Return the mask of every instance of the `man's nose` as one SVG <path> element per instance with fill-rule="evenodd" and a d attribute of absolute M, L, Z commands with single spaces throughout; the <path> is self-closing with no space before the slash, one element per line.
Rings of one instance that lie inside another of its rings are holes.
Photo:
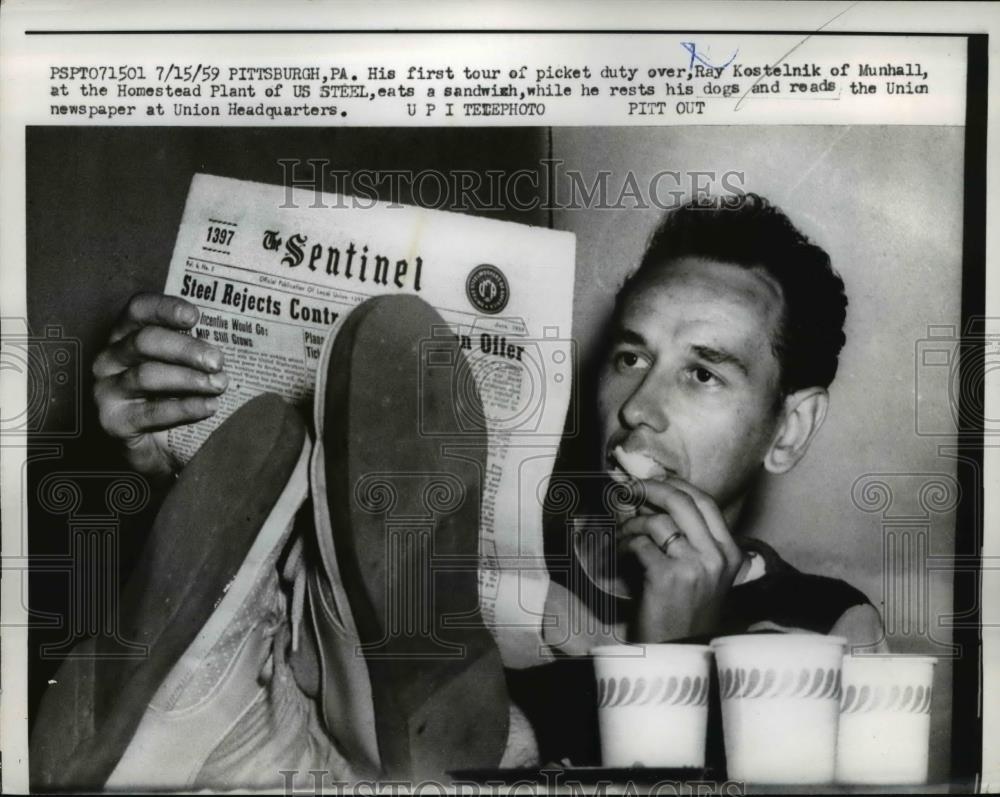
<path fill-rule="evenodd" d="M 664 431 L 668 424 L 667 406 L 669 389 L 662 379 L 650 370 L 623 404 L 620 410 L 621 421 L 629 429 L 645 425 L 658 432 Z"/>

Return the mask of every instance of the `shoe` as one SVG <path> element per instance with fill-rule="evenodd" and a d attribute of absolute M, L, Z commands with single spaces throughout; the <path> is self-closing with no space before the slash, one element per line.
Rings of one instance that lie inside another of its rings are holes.
<path fill-rule="evenodd" d="M 471 433 L 459 428 L 451 369 L 439 367 L 443 354 L 456 364 L 463 355 L 457 341 L 435 337 L 432 360 L 421 344 L 446 325 L 435 311 L 416 296 L 372 298 L 353 311 L 322 355 L 315 401 L 316 438 L 311 473 L 321 571 L 310 580 L 309 601 L 320 653 L 322 710 L 327 729 L 352 756 L 376 765 L 384 777 L 411 782 L 447 779 L 447 770 L 497 767 L 508 738 L 509 704 L 500 653 L 480 614 L 478 582 L 480 499 L 488 442 L 485 428 Z M 464 394 L 464 400 L 483 418 L 480 397 Z"/>
<path fill-rule="evenodd" d="M 56 684 L 44 695 L 30 749 L 34 788 L 184 788 L 196 783 L 202 765 L 263 692 L 260 671 L 271 661 L 275 634 L 287 612 L 278 583 L 278 558 L 287 543 L 296 513 L 307 497 L 310 444 L 305 425 L 295 410 L 276 395 L 265 394 L 248 402 L 217 428 L 182 472 L 157 514 L 142 556 L 121 597 L 120 638 L 149 647 L 143 659 L 110 659 L 100 640 L 85 642 L 95 659 L 67 660 L 55 678 Z"/>

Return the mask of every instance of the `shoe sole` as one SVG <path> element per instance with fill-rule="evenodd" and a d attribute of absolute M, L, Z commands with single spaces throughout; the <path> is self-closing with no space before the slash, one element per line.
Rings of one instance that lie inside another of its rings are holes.
<path fill-rule="evenodd" d="M 296 411 L 274 394 L 264 394 L 245 404 L 214 432 L 182 472 L 157 514 L 138 566 L 129 579 L 120 599 L 119 638 L 147 646 L 149 654 L 145 659 L 112 659 L 114 640 L 98 640 L 92 663 L 66 662 L 66 682 L 55 676 L 60 689 L 44 696 L 30 751 L 37 785 L 101 789 L 121 760 L 157 691 L 183 655 L 196 641 L 207 648 L 205 632 L 220 634 L 226 619 L 213 616 L 233 587 L 235 604 L 247 572 L 261 565 L 250 556 L 263 526 L 280 527 L 271 515 L 297 466 L 303 471 L 308 434 Z M 72 697 L 85 726 L 68 733 L 52 722 L 68 713 L 63 704 Z M 81 679 L 89 677 L 94 684 L 88 708 Z"/>
<path fill-rule="evenodd" d="M 329 535 L 319 534 L 323 562 L 334 560 L 349 609 L 357 633 L 369 676 L 379 759 L 383 773 L 397 780 L 443 779 L 447 770 L 497 766 L 507 742 L 509 707 L 500 653 L 480 614 L 478 587 L 480 496 L 488 443 L 485 431 L 471 435 L 459 429 L 449 369 L 429 367 L 420 344 L 445 323 L 433 309 L 416 297 L 381 297 L 367 302 L 349 315 L 331 347 L 321 401 L 326 425 L 322 432 Z M 456 340 L 450 351 L 454 364 L 463 356 Z M 423 435 L 421 428 L 432 428 L 445 434 Z M 434 343 L 435 357 L 442 351 L 440 337 Z"/>

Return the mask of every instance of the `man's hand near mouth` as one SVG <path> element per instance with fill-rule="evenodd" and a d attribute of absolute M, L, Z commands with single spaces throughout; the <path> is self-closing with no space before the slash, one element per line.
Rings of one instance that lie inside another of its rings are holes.
<path fill-rule="evenodd" d="M 618 525 L 619 550 L 633 553 L 642 571 L 638 608 L 630 635 L 638 642 L 662 642 L 711 632 L 716 627 L 724 600 L 744 561 L 743 553 L 736 544 L 718 507 L 711 497 L 676 476 L 669 475 L 662 479 L 640 479 L 645 499 L 637 514 Z"/>

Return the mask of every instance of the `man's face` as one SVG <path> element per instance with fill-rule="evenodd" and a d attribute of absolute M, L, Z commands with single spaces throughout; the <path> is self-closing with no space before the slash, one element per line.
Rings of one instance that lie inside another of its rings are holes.
<path fill-rule="evenodd" d="M 771 345 L 779 326 L 783 305 L 780 289 L 765 273 L 711 260 L 684 258 L 667 264 L 636 287 L 625 303 L 608 358 L 602 365 L 598 399 L 606 466 L 614 467 L 612 452 L 619 444 L 627 452 L 643 452 L 669 471 L 711 495 L 723 510 L 737 508 L 769 449 L 779 420 L 776 410 L 780 369 Z"/>

